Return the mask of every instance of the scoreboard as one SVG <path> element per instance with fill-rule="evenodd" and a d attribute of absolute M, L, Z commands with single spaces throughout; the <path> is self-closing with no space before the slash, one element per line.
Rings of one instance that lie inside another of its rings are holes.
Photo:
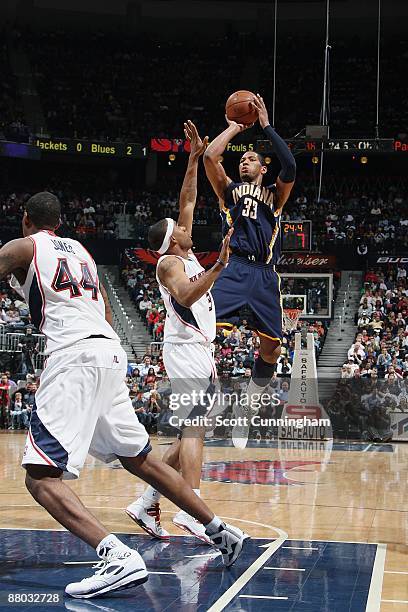
<path fill-rule="evenodd" d="M 0 141 L 0 156 L 7 157 L 21 158 L 35 160 L 39 160 L 44 157 L 63 157 L 68 155 L 75 156 L 115 159 L 143 159 L 147 157 L 148 150 L 139 143 L 128 143 L 112 141 L 103 141 L 81 140 L 36 137 L 29 143 L 19 143 L 7 141 Z"/>
<path fill-rule="evenodd" d="M 305 220 L 303 221 L 286 221 L 281 223 L 281 250 L 286 251 L 307 252 L 311 251 L 312 245 L 312 220 Z"/>
<path fill-rule="evenodd" d="M 32 143 L 36 147 L 43 153 L 53 153 L 57 155 L 65 154 L 89 156 L 94 156 L 110 158 L 144 158 L 147 154 L 147 149 L 138 143 L 128 143 L 109 141 L 75 140 L 68 139 L 46 138 L 35 138 Z"/>
<path fill-rule="evenodd" d="M 394 144 L 394 139 L 331 139 L 320 141 L 299 138 L 299 139 L 286 140 L 289 148 L 295 152 L 317 153 L 322 151 L 329 152 L 343 153 L 358 152 L 370 152 L 383 153 L 395 151 Z M 272 146 L 269 140 L 258 140 L 256 150 L 262 153 L 268 154 L 273 152 Z"/>

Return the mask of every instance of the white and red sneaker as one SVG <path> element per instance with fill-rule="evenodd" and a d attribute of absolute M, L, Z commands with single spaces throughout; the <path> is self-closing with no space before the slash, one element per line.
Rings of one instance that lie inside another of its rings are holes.
<path fill-rule="evenodd" d="M 206 534 L 204 525 L 188 514 L 184 511 L 180 510 L 173 519 L 173 523 L 178 527 L 188 533 L 194 536 L 209 546 L 213 546 L 213 543 L 208 535 Z"/>
<path fill-rule="evenodd" d="M 148 506 L 147 507 L 146 502 L 142 496 L 135 502 L 129 505 L 125 510 L 126 514 L 146 532 L 153 537 L 162 540 L 168 540 L 170 536 L 168 532 L 161 526 L 160 517 L 161 514 L 159 501 Z"/>

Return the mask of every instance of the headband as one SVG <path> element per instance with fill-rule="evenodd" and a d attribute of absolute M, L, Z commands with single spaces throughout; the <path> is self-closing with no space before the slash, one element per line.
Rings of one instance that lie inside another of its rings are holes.
<path fill-rule="evenodd" d="M 170 240 L 174 230 L 175 225 L 175 221 L 171 218 L 166 218 L 167 222 L 167 229 L 162 243 L 158 251 L 159 254 L 162 255 L 169 249 L 170 244 Z"/>

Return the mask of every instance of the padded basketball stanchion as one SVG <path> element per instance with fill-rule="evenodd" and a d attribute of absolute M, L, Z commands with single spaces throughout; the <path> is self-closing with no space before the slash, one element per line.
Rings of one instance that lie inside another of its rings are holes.
<path fill-rule="evenodd" d="M 301 333 L 295 333 L 295 348 L 288 400 L 283 409 L 281 418 L 294 421 L 291 424 L 279 426 L 279 439 L 290 439 L 308 441 L 322 441 L 332 439 L 332 429 L 329 417 L 319 401 L 316 360 L 315 355 L 314 338 L 312 333 L 307 333 L 307 348 L 301 348 Z"/>

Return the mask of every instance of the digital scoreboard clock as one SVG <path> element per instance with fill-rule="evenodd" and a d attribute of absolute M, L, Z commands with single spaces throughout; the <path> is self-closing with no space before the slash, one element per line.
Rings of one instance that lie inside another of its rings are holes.
<path fill-rule="evenodd" d="M 312 243 L 312 223 L 309 219 L 304 221 L 286 221 L 281 223 L 281 251 L 291 251 L 304 252 L 311 251 Z"/>

